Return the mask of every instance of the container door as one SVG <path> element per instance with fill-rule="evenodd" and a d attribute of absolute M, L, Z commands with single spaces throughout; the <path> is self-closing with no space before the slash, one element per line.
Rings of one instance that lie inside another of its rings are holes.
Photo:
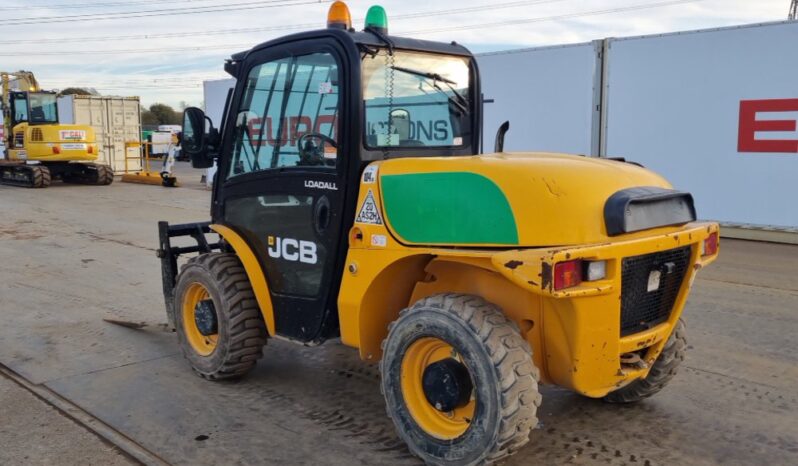
<path fill-rule="evenodd" d="M 124 148 L 125 122 L 125 100 L 121 99 L 108 99 L 107 104 L 108 111 L 110 139 L 109 144 L 109 158 L 112 168 L 116 171 L 124 171 L 124 156 L 125 152 Z"/>
<path fill-rule="evenodd" d="M 117 161 L 120 171 L 124 170 L 125 164 L 124 158 L 129 157 L 127 164 L 128 170 L 141 170 L 141 161 L 139 157 L 140 149 L 136 147 L 125 148 L 125 143 L 130 142 L 141 142 L 140 111 L 140 104 L 138 100 L 133 98 L 127 98 L 122 101 L 123 109 L 123 143 L 116 149 L 118 154 Z"/>

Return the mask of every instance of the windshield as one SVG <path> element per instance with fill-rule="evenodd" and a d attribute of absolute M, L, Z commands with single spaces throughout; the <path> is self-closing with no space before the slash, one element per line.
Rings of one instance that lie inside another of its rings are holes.
<path fill-rule="evenodd" d="M 450 56 L 428 53 L 396 50 L 392 56 L 384 49 L 375 54 L 365 54 L 362 65 L 366 142 L 367 147 L 438 147 L 461 146 L 470 144 L 471 130 L 471 104 L 469 100 L 469 60 L 465 57 Z"/>
<path fill-rule="evenodd" d="M 33 124 L 54 123 L 58 123 L 57 114 L 56 94 L 47 93 L 29 93 L 28 98 L 30 111 L 28 117 L 29 123 Z"/>

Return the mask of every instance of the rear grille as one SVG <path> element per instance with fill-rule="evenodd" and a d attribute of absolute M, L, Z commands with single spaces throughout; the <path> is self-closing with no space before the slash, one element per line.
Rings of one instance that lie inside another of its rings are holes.
<path fill-rule="evenodd" d="M 623 258 L 622 265 L 621 318 L 621 336 L 627 335 L 642 331 L 668 320 L 687 270 L 689 263 L 691 251 L 690 246 L 644 255 Z M 649 291 L 649 282 L 654 272 L 659 270 L 660 278 L 658 287 Z"/>

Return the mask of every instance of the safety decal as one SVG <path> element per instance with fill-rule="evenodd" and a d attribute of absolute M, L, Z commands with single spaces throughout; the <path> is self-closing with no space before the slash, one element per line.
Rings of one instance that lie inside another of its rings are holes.
<path fill-rule="evenodd" d="M 363 174 L 363 178 L 362 180 L 363 184 L 372 184 L 376 182 L 378 169 L 378 165 L 371 165 L 366 168 Z"/>
<path fill-rule="evenodd" d="M 319 83 L 318 95 L 319 94 L 329 94 L 333 93 L 333 87 L 332 82 L 326 81 Z"/>
<path fill-rule="evenodd" d="M 366 198 L 361 207 L 355 220 L 355 222 L 369 224 L 382 225 L 383 223 L 380 213 L 371 190 L 369 190 L 367 194 Z"/>
<path fill-rule="evenodd" d="M 371 244 L 372 246 L 381 247 L 386 247 L 387 245 L 387 237 L 384 235 L 378 235 L 374 234 L 376 235 L 371 235 Z"/>

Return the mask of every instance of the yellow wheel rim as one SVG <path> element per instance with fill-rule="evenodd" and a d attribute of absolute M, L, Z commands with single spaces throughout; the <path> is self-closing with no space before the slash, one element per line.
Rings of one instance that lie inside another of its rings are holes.
<path fill-rule="evenodd" d="M 218 341 L 218 333 L 206 336 L 202 334 L 197 326 L 195 318 L 195 308 L 199 302 L 209 299 L 210 295 L 205 287 L 199 283 L 194 282 L 188 287 L 183 298 L 182 313 L 182 318 L 185 337 L 195 352 L 202 356 L 208 356 L 216 349 Z"/>
<path fill-rule="evenodd" d="M 422 383 L 424 371 L 429 365 L 447 358 L 453 358 L 463 363 L 462 359 L 456 352 L 451 345 L 440 339 L 432 337 L 424 337 L 413 342 L 406 351 L 401 366 L 401 386 L 405 403 L 411 415 L 420 428 L 430 435 L 439 439 L 448 440 L 456 439 L 465 433 L 473 420 L 476 404 L 476 399 L 474 393 L 466 405 L 448 412 L 441 412 L 428 402 Z"/>

